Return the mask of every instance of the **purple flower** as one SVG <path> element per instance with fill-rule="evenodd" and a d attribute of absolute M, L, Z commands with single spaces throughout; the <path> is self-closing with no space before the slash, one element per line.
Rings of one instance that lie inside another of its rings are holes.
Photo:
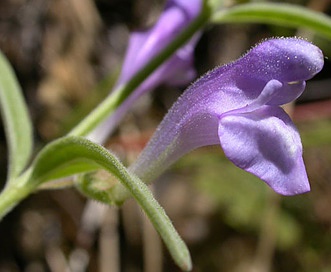
<path fill-rule="evenodd" d="M 145 31 L 138 31 L 131 34 L 127 51 L 120 76 L 116 86 L 119 86 L 126 83 L 145 65 L 171 42 L 199 13 L 202 7 L 202 0 L 168 0 L 164 10 L 157 22 L 153 27 Z M 114 113 L 88 137 L 97 142 L 103 142 L 106 138 L 113 130 L 131 106 L 140 96 L 161 84 L 165 83 L 173 85 L 185 85 L 192 81 L 196 76 L 196 72 L 193 65 L 194 61 L 193 57 L 194 49 L 200 35 L 198 32 L 188 43 L 181 48 L 163 64 L 150 75 L 124 102 Z"/>
<path fill-rule="evenodd" d="M 153 180 L 172 163 L 189 151 L 201 146 L 220 144 L 226 156 L 237 166 L 255 175 L 264 181 L 277 192 L 284 195 L 292 195 L 307 192 L 310 188 L 302 156 L 302 146 L 299 134 L 291 120 L 280 105 L 293 101 L 304 91 L 305 81 L 311 78 L 322 69 L 324 61 L 321 50 L 305 40 L 294 38 L 279 38 L 264 41 L 249 51 L 246 55 L 234 62 L 210 71 L 189 87 L 173 106 L 165 117 L 147 146 L 134 164 L 130 167 L 131 171 L 147 182 Z"/>
<path fill-rule="evenodd" d="M 186 0 L 168 0 L 168 1 L 163 12 L 154 26 L 146 31 L 139 31 L 131 34 L 126 56 L 123 64 L 122 71 L 118 81 L 119 85 L 128 81 L 150 60 L 154 57 L 172 41 L 200 12 L 202 5 L 201 0 L 188 1 Z M 189 79 L 185 81 L 185 84 L 193 79 L 192 74 L 196 75 L 192 65 L 193 58 L 192 53 L 195 44 L 188 44 L 187 46 L 177 50 L 177 54 L 171 58 L 176 60 L 176 63 L 181 61 L 185 62 L 185 66 L 180 66 L 179 69 L 175 66 L 167 64 L 168 68 L 161 72 L 157 70 L 154 74 L 158 75 L 153 81 L 165 81 L 163 74 L 163 72 L 175 74 L 170 67 L 177 69 L 181 73 L 180 77 L 189 78 Z M 188 68 L 188 71 L 182 68 Z M 195 38 L 193 42 L 197 42 Z"/>

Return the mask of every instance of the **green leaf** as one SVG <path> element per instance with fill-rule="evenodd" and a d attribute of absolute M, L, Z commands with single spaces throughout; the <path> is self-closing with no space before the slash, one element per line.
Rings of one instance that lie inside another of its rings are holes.
<path fill-rule="evenodd" d="M 52 142 L 44 147 L 37 156 L 32 165 L 32 174 L 30 180 L 37 186 L 47 181 L 66 177 L 81 173 L 92 171 L 103 168 L 97 161 L 101 155 L 94 148 L 95 144 L 89 145 L 90 141 L 87 142 L 80 138 L 64 137 Z"/>
<path fill-rule="evenodd" d="M 322 13 L 310 10 L 304 7 L 292 4 L 280 3 L 249 3 L 247 4 L 238 5 L 231 8 L 221 10 L 213 14 L 211 21 L 215 23 L 264 23 L 281 25 L 289 27 L 303 27 L 312 30 L 325 37 L 331 39 L 331 21 L 330 17 Z"/>
<path fill-rule="evenodd" d="M 19 85 L 13 70 L 4 55 L 0 51 L 0 106 L 5 129 L 9 153 L 8 180 L 14 180 L 26 166 L 31 154 L 33 145 L 32 126 L 27 107 L 22 94 L 22 91 Z"/>
<path fill-rule="evenodd" d="M 32 165 L 32 171 L 27 185 L 34 187 L 42 183 L 55 177 L 63 177 L 66 175 L 70 175 L 102 168 L 115 176 L 126 188 L 132 195 L 143 209 L 168 248 L 176 263 L 184 270 L 190 270 L 192 265 L 189 252 L 185 244 L 177 233 L 162 207 L 157 202 L 148 188 L 139 178 L 129 173 L 118 159 L 104 148 L 84 138 L 71 136 L 62 138 L 55 141 L 46 146 L 39 154 Z"/>

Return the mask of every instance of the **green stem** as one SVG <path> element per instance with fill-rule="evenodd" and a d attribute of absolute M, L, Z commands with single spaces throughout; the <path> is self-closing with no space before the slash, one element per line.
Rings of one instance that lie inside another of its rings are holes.
<path fill-rule="evenodd" d="M 0 195 L 0 220 L 16 206 L 20 202 L 34 191 L 35 187 L 27 186 L 26 182 L 29 178 L 29 175 L 30 171 L 26 171 L 25 174 L 18 178 L 17 182 L 9 182 Z"/>
<path fill-rule="evenodd" d="M 182 32 L 164 49 L 140 70 L 128 83 L 121 85 L 116 89 L 96 108 L 87 116 L 74 128 L 69 133 L 70 136 L 86 136 L 119 107 L 124 100 L 150 75 L 163 63 L 177 51 L 181 47 L 186 43 L 187 43 L 192 36 L 207 23 L 211 15 L 210 7 L 204 2 L 202 11 L 198 17 Z"/>

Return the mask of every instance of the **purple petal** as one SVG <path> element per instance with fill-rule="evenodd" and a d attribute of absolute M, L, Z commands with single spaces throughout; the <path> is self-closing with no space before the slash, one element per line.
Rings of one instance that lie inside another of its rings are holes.
<path fill-rule="evenodd" d="M 269 39 L 259 44 L 255 47 L 243 58 L 241 63 L 245 68 L 245 73 L 253 74 L 256 79 L 268 80 L 276 79 L 282 82 L 292 83 L 293 82 L 308 80 L 318 73 L 323 66 L 324 62 L 324 58 L 320 49 L 314 45 L 302 39 L 294 38 L 280 38 L 276 39 Z"/>
<path fill-rule="evenodd" d="M 227 115 L 220 119 L 219 128 L 219 134 L 221 145 L 227 157 L 237 166 L 255 175 L 264 181 L 277 192 L 284 195 L 292 195 L 306 192 L 310 189 L 302 157 L 302 147 L 300 137 L 297 131 L 289 117 L 281 108 L 269 106 L 265 106 L 255 111 L 234 115 Z"/>
<path fill-rule="evenodd" d="M 290 102 L 294 100 L 302 94 L 306 85 L 305 81 L 301 81 L 289 84 L 287 83 L 283 83 L 277 80 L 273 79 L 266 83 L 259 96 L 254 99 L 250 104 L 246 104 L 244 107 L 228 111 L 224 114 L 230 114 L 250 112 L 255 110 L 264 105 L 281 105 Z"/>
<path fill-rule="evenodd" d="M 126 82 L 141 68 L 152 58 L 158 54 L 163 49 L 197 16 L 201 9 L 202 4 L 201 0 L 185 1 L 175 0 L 177 1 L 170 1 L 161 15 L 159 19 L 153 27 L 146 31 L 133 32 L 130 37 L 129 44 L 126 57 L 124 61 L 121 75 L 119 79 L 119 84 Z"/>
<path fill-rule="evenodd" d="M 207 113 L 202 113 L 196 112 L 189 116 L 185 116 L 186 118 L 178 123 L 176 119 L 172 121 L 167 118 L 172 118 L 171 114 L 166 116 L 160 125 L 150 141 L 143 151 L 143 152 L 135 163 L 130 166 L 129 170 L 138 176 L 147 183 L 158 177 L 163 171 L 182 156 L 196 148 L 209 145 L 216 145 L 220 143 L 217 132 L 218 124 L 218 117 Z"/>

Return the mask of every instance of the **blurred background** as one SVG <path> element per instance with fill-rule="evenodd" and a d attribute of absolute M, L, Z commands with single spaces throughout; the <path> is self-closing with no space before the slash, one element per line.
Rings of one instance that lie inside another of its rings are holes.
<path fill-rule="evenodd" d="M 194 265 L 193 271 L 254 271 L 258 272 L 279 271 L 331 271 L 331 76 L 330 71 L 331 41 L 305 30 L 260 24 L 227 24 L 207 27 L 195 50 L 195 65 L 199 75 L 216 66 L 236 59 L 257 42 L 265 38 L 275 36 L 302 36 L 312 41 L 322 49 L 326 57 L 325 69 L 307 84 L 307 92 L 289 109 L 301 133 L 304 149 L 304 156 L 312 189 L 310 193 L 293 197 L 276 196 L 263 182 L 232 165 L 224 156 L 219 146 L 200 149 L 187 155 L 164 174 L 154 186 L 153 190 L 191 251 Z M 162 0 L 0 0 L 0 47 L 13 66 L 23 89 L 35 127 L 36 150 L 49 141 L 64 134 L 82 118 L 109 93 L 120 70 L 130 31 L 146 28 L 153 24 L 162 10 Z M 74 189 L 41 191 L 24 201 L 0 223 L 0 272 L 29 271 L 73 271 L 146 272 L 179 271 L 135 203 L 130 200 L 120 210 L 103 206 L 90 210 L 85 198 Z M 106 145 L 128 164 L 137 156 L 168 109 L 185 88 L 161 86 L 153 92 L 139 99 L 116 132 Z M 326 14 L 331 14 L 331 0 L 291 0 L 286 2 L 303 5 Z M 6 167 L 6 143 L 2 126 L 0 133 L 0 189 L 4 186 Z M 228 1 L 231 5 L 237 1 Z"/>

